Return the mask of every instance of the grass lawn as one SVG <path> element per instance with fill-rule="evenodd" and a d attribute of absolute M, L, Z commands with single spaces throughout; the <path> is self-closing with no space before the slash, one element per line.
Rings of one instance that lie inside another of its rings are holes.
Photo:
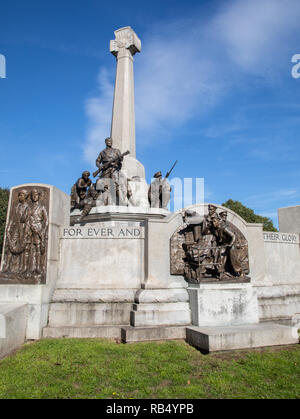
<path fill-rule="evenodd" d="M 35 398 L 98 398 L 113 399 L 130 398 L 134 399 L 143 398 L 188 398 L 192 399 L 209 398 L 300 398 L 300 349 L 299 345 L 251 350 L 236 351 L 204 355 L 183 341 L 176 341 L 130 344 L 126 345 L 99 339 L 45 339 L 32 343 L 26 344 L 14 354 L 0 361 L 0 398 Z"/>

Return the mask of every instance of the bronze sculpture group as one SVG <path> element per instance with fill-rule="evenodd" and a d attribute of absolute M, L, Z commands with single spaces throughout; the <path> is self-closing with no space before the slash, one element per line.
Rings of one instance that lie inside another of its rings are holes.
<path fill-rule="evenodd" d="M 249 272 L 248 253 L 248 247 L 247 242 L 240 230 L 227 220 L 227 211 L 224 210 L 217 214 L 217 207 L 213 205 L 208 205 L 208 214 L 202 217 L 194 211 L 188 210 L 183 214 L 183 220 L 185 224 L 179 230 L 175 232 L 171 240 L 171 273 L 184 275 L 188 282 L 196 283 L 215 280 L 221 281 L 232 280 L 247 280 L 246 276 Z"/>
<path fill-rule="evenodd" d="M 43 193 L 41 189 L 32 188 L 31 190 L 23 189 L 15 191 L 16 197 L 12 198 L 13 203 L 11 207 L 11 212 L 6 231 L 6 236 L 4 254 L 4 261 L 1 276 L 8 274 L 12 274 L 19 279 L 33 278 L 37 283 L 41 283 L 46 272 L 46 259 L 48 236 L 48 213 L 45 205 L 40 201 Z"/>
<path fill-rule="evenodd" d="M 88 215 L 93 207 L 98 206 L 116 205 L 123 206 L 136 206 L 135 198 L 131 189 L 130 184 L 131 179 L 128 178 L 122 170 L 122 165 L 124 157 L 129 154 L 129 150 L 122 154 L 119 149 L 112 147 L 113 142 L 111 136 L 105 139 L 106 148 L 100 152 L 96 160 L 96 165 L 98 169 L 93 173 L 93 177 L 98 177 L 94 184 L 90 178 L 90 172 L 85 171 L 72 187 L 71 192 L 71 212 L 76 209 L 82 210 L 80 217 L 76 220 L 80 222 Z M 177 161 L 163 179 L 161 172 L 157 172 L 154 176 L 154 180 L 151 184 L 148 191 L 148 198 L 150 207 L 167 209 L 170 198 L 171 188 L 167 180 Z"/>
<path fill-rule="evenodd" d="M 210 204 L 208 208 L 208 214 L 201 217 L 194 211 L 186 210 L 183 216 L 184 226 L 175 232 L 171 240 L 171 274 L 184 275 L 187 281 L 197 283 L 204 281 L 246 280 L 249 269 L 247 241 L 239 229 L 227 220 L 227 211 L 217 212 L 217 207 Z M 120 150 L 112 147 L 112 139 L 108 137 L 105 141 L 106 148 L 100 152 L 96 160 L 97 171 L 93 173 L 94 177 L 99 176 L 95 184 L 89 179 L 90 173 L 86 171 L 82 175 L 72 187 L 71 200 L 71 211 L 76 208 L 82 211 L 80 216 L 77 220 L 81 222 L 89 213 L 94 206 L 117 205 L 134 205 L 134 199 L 129 183 L 131 179 L 127 178 L 121 170 L 123 159 L 129 152 L 121 154 Z M 163 177 L 161 171 L 154 173 L 154 179 L 148 189 L 148 200 L 151 208 L 161 208 L 166 210 L 170 199 L 171 187 L 167 179 L 177 162 L 177 160 L 168 173 Z"/>

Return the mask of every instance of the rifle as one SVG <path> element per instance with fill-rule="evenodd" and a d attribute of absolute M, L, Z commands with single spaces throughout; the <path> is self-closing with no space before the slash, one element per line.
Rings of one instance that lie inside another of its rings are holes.
<path fill-rule="evenodd" d="M 102 165 L 98 170 L 93 173 L 93 177 L 96 177 L 100 172 L 104 170 L 112 164 L 110 163 L 113 163 L 118 160 L 127 155 L 130 154 L 130 151 L 127 150 L 127 151 L 121 154 L 122 155 Z"/>
<path fill-rule="evenodd" d="M 178 161 L 176 160 L 172 167 L 166 174 L 164 179 L 167 179 L 171 173 Z"/>

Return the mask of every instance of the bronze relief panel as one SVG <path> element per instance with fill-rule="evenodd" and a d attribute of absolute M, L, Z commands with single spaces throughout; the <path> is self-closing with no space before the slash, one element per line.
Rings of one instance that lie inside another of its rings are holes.
<path fill-rule="evenodd" d="M 24 186 L 26 187 L 15 188 L 12 192 L 11 202 L 8 219 L 6 227 L 3 258 L 0 276 L 0 283 L 46 284 L 46 278 L 48 241 L 49 215 L 49 207 L 50 189 L 45 187 L 37 186 Z"/>
<path fill-rule="evenodd" d="M 184 224 L 176 230 L 170 240 L 170 272 L 174 275 L 183 275 L 188 282 L 195 283 L 215 281 L 228 281 L 247 282 L 251 279 L 247 277 L 249 270 L 248 243 L 245 237 L 239 229 L 232 223 L 227 220 L 227 211 L 217 212 L 217 208 L 213 205 L 209 205 L 208 210 L 208 214 L 202 217 L 194 211 L 188 210 L 183 214 L 183 218 Z"/>

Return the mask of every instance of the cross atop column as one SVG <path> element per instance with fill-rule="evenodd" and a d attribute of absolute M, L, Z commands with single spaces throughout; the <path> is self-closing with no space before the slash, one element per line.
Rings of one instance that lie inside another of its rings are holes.
<path fill-rule="evenodd" d="M 117 30 L 114 32 L 116 39 L 110 41 L 110 52 L 117 57 L 119 52 L 122 48 L 128 49 L 131 52 L 132 56 L 136 53 L 141 51 L 141 41 L 137 36 L 135 32 L 129 26 Z"/>
<path fill-rule="evenodd" d="M 130 26 L 118 29 L 114 33 L 116 38 L 110 42 L 110 52 L 117 58 L 117 66 L 114 96 L 111 131 L 111 136 L 113 140 L 113 146 L 120 149 L 122 153 L 129 150 L 132 158 L 136 157 L 135 124 L 134 93 L 133 55 L 141 50 L 141 42 Z"/>

